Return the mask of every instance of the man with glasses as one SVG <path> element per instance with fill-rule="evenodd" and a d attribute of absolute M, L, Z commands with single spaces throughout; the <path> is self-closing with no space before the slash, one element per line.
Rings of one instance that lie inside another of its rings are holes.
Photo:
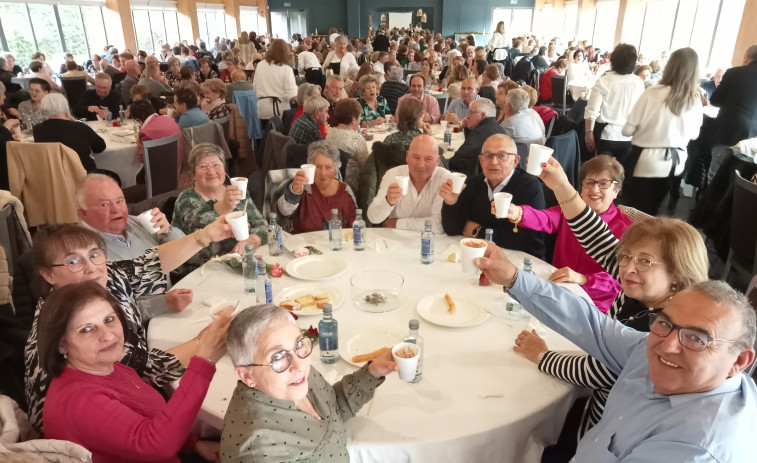
<path fill-rule="evenodd" d="M 504 290 L 519 301 L 528 312 L 596 358 L 620 376 L 611 391 L 601 421 L 584 435 L 578 446 L 574 460 L 583 462 L 622 461 L 646 462 L 747 461 L 753 452 L 752 437 L 757 425 L 757 389 L 753 380 L 743 373 L 753 362 L 755 355 L 754 345 L 757 328 L 754 310 L 744 296 L 723 282 L 704 281 L 676 294 L 661 311 L 650 317 L 650 333 L 635 331 L 602 314 L 586 300 L 555 284 L 517 270 L 500 249 L 490 244 L 484 258 L 477 259 L 477 264 L 492 282 L 504 285 Z M 655 265 L 635 256 L 621 256 L 627 264 L 632 259 L 640 265 Z"/>
<path fill-rule="evenodd" d="M 490 212 L 494 193 L 505 192 L 513 195 L 512 203 L 531 207 L 540 210 L 546 207 L 542 188 L 537 178 L 528 174 L 519 167 L 520 158 L 517 154 L 515 142 L 508 136 L 501 134 L 495 134 L 486 139 L 481 149 L 478 159 L 483 173 L 470 176 L 466 179 L 464 188 L 460 194 L 453 193 L 451 180 L 447 181 L 440 190 L 439 195 L 445 200 L 442 209 L 442 224 L 445 232 L 449 235 L 459 235 L 482 238 L 486 229 L 491 228 L 494 232 L 493 239 L 497 245 L 526 252 L 540 258 L 544 257 L 543 233 L 522 228 L 518 229 L 505 218 L 498 219 Z M 484 99 L 475 101 L 492 104 L 489 100 Z"/>
<path fill-rule="evenodd" d="M 462 121 L 463 127 L 467 129 L 464 142 L 450 160 L 450 170 L 472 176 L 479 172 L 478 156 L 482 151 L 483 144 L 489 137 L 495 134 L 505 134 L 505 130 L 496 122 L 496 107 L 489 99 L 477 99 L 470 104 L 470 111 Z"/>

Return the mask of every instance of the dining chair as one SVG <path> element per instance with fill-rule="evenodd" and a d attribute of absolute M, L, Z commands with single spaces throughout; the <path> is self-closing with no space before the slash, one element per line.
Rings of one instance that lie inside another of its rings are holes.
<path fill-rule="evenodd" d="M 445 93 L 437 95 L 433 95 L 437 99 L 438 105 L 439 103 L 440 114 L 443 115 L 446 113 L 449 102 L 449 94 Z"/>
<path fill-rule="evenodd" d="M 158 195 L 169 192 L 178 188 L 179 176 L 179 135 L 173 135 L 168 137 L 143 142 L 144 163 L 147 193 L 147 198 L 151 198 Z"/>
<path fill-rule="evenodd" d="M 23 252 L 31 248 L 31 243 L 28 238 L 28 231 L 24 232 L 20 220 L 12 203 L 7 203 L 0 211 L 0 244 L 5 252 L 8 265 L 8 271 L 11 276 L 14 275 L 16 263 Z"/>
<path fill-rule="evenodd" d="M 125 78 L 127 74 L 123 72 L 119 72 L 112 75 L 112 89 L 115 89 L 118 84 L 122 82 Z"/>
<path fill-rule="evenodd" d="M 29 92 L 31 77 L 12 77 L 11 79 L 11 83 L 18 84 L 21 88 L 23 90 L 27 92 Z"/>
<path fill-rule="evenodd" d="M 752 275 L 757 274 L 757 215 L 753 213 L 754 205 L 757 201 L 757 185 L 742 177 L 737 169 L 735 176 L 730 226 L 730 241 L 728 255 L 720 279 L 725 281 L 733 268 L 740 274 Z"/>
<path fill-rule="evenodd" d="M 561 115 L 565 115 L 569 109 L 567 103 L 567 93 L 568 85 L 566 76 L 556 75 L 551 75 L 552 91 L 552 102 L 550 106 L 557 111 Z"/>
<path fill-rule="evenodd" d="M 79 77 L 60 77 L 61 84 L 65 91 L 70 107 L 72 107 L 78 103 L 82 96 L 86 91 L 86 77 L 83 76 Z"/>

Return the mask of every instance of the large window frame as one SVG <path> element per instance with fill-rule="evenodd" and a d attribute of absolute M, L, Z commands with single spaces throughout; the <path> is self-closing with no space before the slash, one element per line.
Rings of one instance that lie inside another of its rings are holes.
<path fill-rule="evenodd" d="M 180 31 L 178 11 L 174 2 L 157 2 L 153 1 L 144 3 L 135 1 L 131 2 L 131 11 L 133 30 L 138 49 L 145 50 L 149 54 L 158 52 L 161 44 L 160 42 L 168 43 L 172 45 L 182 39 L 178 31 Z M 143 35 L 149 30 L 149 41 L 150 49 L 146 50 L 141 46 L 148 43 Z M 142 16 L 145 12 L 147 15 L 147 21 L 143 20 L 137 21 L 136 15 Z M 153 30 L 155 25 L 162 26 L 162 36 L 159 29 Z M 159 15 L 160 19 L 153 21 L 153 17 Z M 173 37 L 171 32 L 177 32 L 177 36 Z M 159 37 L 156 43 L 156 35 Z"/>

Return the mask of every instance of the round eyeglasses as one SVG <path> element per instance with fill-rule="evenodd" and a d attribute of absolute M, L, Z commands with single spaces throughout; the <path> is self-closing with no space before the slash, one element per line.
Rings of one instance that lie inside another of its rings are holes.
<path fill-rule="evenodd" d="M 70 272 L 75 273 L 81 272 L 86 267 L 86 258 L 95 265 L 103 265 L 107 260 L 107 254 L 105 250 L 101 249 L 91 250 L 87 257 L 77 256 L 70 256 L 63 264 L 54 264 L 50 267 L 66 267 Z"/>
<path fill-rule="evenodd" d="M 599 185 L 600 189 L 609 189 L 613 185 L 618 183 L 617 181 L 611 180 L 606 179 L 597 181 L 590 179 L 584 179 L 582 182 L 582 188 L 592 189 L 595 185 Z"/>
<path fill-rule="evenodd" d="M 271 357 L 270 363 L 266 364 L 255 364 L 239 365 L 242 367 L 269 366 L 277 373 L 281 373 L 285 371 L 290 367 L 292 360 L 292 350 L 299 358 L 304 359 L 309 357 L 312 352 L 312 340 L 306 337 L 302 337 L 297 340 L 296 346 L 291 350 L 284 350 L 274 353 Z"/>
<path fill-rule="evenodd" d="M 740 345 L 742 344 L 738 341 L 721 339 L 712 337 L 699 329 L 682 327 L 675 324 L 671 321 L 663 314 L 660 313 L 650 314 L 650 332 L 658 336 L 665 338 L 674 330 L 678 330 L 678 340 L 681 345 L 693 351 L 703 351 L 712 341 L 733 343 Z"/>
<path fill-rule="evenodd" d="M 659 265 L 664 263 L 658 262 L 653 261 L 646 257 L 634 256 L 630 254 L 624 253 L 620 253 L 617 255 L 618 265 L 620 267 L 625 267 L 633 260 L 636 267 L 639 272 L 644 272 L 649 270 L 652 265 Z"/>

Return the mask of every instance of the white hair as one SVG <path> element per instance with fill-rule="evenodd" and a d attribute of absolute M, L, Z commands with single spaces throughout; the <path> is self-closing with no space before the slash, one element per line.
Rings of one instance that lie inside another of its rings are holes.
<path fill-rule="evenodd" d="M 471 112 L 480 112 L 484 113 L 486 117 L 496 117 L 496 107 L 492 101 L 487 98 L 479 98 L 471 102 L 469 106 Z"/>
<path fill-rule="evenodd" d="M 524 90 L 520 88 L 516 88 L 511 90 L 507 92 L 506 100 L 510 105 L 514 114 L 524 109 L 528 108 L 530 101 L 530 97 L 528 93 Z"/>
<path fill-rule="evenodd" d="M 303 104 L 303 112 L 306 114 L 311 114 L 318 110 L 325 109 L 329 107 L 328 101 L 319 94 L 315 94 L 306 98 Z"/>
<path fill-rule="evenodd" d="M 398 82 L 402 80 L 404 74 L 404 70 L 400 67 L 399 66 L 395 66 L 390 69 L 389 78 L 390 81 L 393 81 Z"/>
<path fill-rule="evenodd" d="M 40 104 L 40 110 L 45 117 L 49 118 L 56 116 L 66 115 L 70 110 L 67 98 L 60 93 L 48 93 L 42 100 Z"/>
<path fill-rule="evenodd" d="M 234 366 L 250 365 L 255 362 L 254 354 L 261 335 L 269 327 L 287 323 L 297 324 L 289 311 L 285 309 L 269 304 L 264 304 L 251 307 L 240 312 L 230 324 L 227 333 L 227 351 Z"/>
<path fill-rule="evenodd" d="M 318 142 L 313 142 L 308 145 L 308 150 L 307 163 L 312 164 L 316 155 L 320 153 L 332 160 L 337 170 L 341 168 L 341 155 L 338 149 L 330 143 L 326 141 L 316 141 Z"/>
<path fill-rule="evenodd" d="M 118 183 L 111 177 L 107 175 L 96 173 L 89 173 L 78 186 L 76 192 L 76 198 L 79 209 L 86 210 L 88 209 L 86 201 L 86 197 L 85 193 L 86 187 L 90 182 L 97 181 L 109 181 L 118 187 Z"/>

